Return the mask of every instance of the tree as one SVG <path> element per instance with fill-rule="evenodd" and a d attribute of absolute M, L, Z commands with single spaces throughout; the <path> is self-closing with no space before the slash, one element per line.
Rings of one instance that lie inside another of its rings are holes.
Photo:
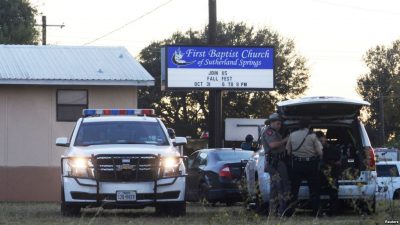
<path fill-rule="evenodd" d="M 256 92 L 239 92 L 231 91 L 223 93 L 223 103 L 224 117 L 259 118 L 266 118 L 271 112 L 275 110 L 275 104 L 277 101 L 300 95 L 306 90 L 309 77 L 309 71 L 305 64 L 306 60 L 295 52 L 295 46 L 293 41 L 289 39 L 281 37 L 278 33 L 266 28 L 256 30 L 253 26 L 249 27 L 244 23 L 220 23 L 217 24 L 217 45 L 269 46 L 274 46 L 276 53 L 275 63 L 276 69 L 276 90 L 271 92 L 264 91 Z M 160 46 L 169 44 L 203 45 L 207 43 L 208 28 L 205 26 L 204 30 L 196 31 L 176 32 L 169 38 L 162 41 L 157 41 L 152 43 L 141 51 L 140 56 L 140 60 L 142 64 L 156 79 L 156 85 L 139 90 L 139 106 L 146 108 L 155 108 L 157 114 L 161 116 L 167 126 L 175 128 L 178 134 L 197 136 L 201 130 L 207 130 L 208 116 L 208 93 L 203 91 L 191 91 L 187 92 L 177 91 L 160 91 Z"/>
<path fill-rule="evenodd" d="M 364 97 L 363 98 L 371 103 L 371 106 L 368 111 L 369 118 L 366 122 L 370 129 L 380 129 L 382 125 L 380 117 L 381 116 L 380 99 L 382 97 L 383 105 L 382 112 L 384 112 L 384 121 L 385 135 L 384 139 L 376 143 L 383 144 L 382 141 L 395 140 L 399 138 L 400 130 L 400 40 L 396 40 L 392 45 L 387 47 L 382 45 L 377 46 L 367 51 L 363 59 L 369 70 L 369 71 L 361 76 L 357 81 L 358 85 L 357 92 Z"/>
<path fill-rule="evenodd" d="M 36 9 L 30 5 L 29 1 L 25 0 L 0 0 L 0 44 L 37 44 L 38 31 L 35 28 L 35 16 L 37 13 Z"/>

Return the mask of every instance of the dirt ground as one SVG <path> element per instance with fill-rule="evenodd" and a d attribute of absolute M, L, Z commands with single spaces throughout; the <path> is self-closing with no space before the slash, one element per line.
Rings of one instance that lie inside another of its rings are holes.
<path fill-rule="evenodd" d="M 60 208 L 58 203 L 14 203 L 4 202 L 0 203 L 0 225 L 17 225 L 24 224 L 35 225 L 66 224 L 71 225 L 110 224 L 134 224 L 145 225 L 160 224 L 164 225 L 175 224 L 179 225 L 188 224 L 227 224 L 231 225 L 240 224 L 325 224 L 333 225 L 336 224 L 340 225 L 353 224 L 385 224 L 385 220 L 400 221 L 400 202 L 396 201 L 395 203 L 385 202 L 378 202 L 376 214 L 370 215 L 360 215 L 350 210 L 337 217 L 330 217 L 324 216 L 317 218 L 312 217 L 306 212 L 300 212 L 290 218 L 273 218 L 259 215 L 247 210 L 239 204 L 231 207 L 226 207 L 222 205 L 217 205 L 216 207 L 206 206 L 199 203 L 188 203 L 187 214 L 185 217 L 174 218 L 172 217 L 162 217 L 155 215 L 154 208 L 148 208 L 140 210 L 117 210 L 87 209 L 83 210 L 82 216 L 77 218 L 65 218 L 60 215 Z"/>

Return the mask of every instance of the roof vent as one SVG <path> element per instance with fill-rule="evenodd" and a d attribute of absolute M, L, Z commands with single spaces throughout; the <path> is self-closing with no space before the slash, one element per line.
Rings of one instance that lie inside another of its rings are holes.
<path fill-rule="evenodd" d="M 124 57 L 123 54 L 120 54 L 119 57 L 120 58 L 122 59 Z"/>
<path fill-rule="evenodd" d="M 103 70 L 101 68 L 96 72 L 100 73 L 103 73 Z"/>

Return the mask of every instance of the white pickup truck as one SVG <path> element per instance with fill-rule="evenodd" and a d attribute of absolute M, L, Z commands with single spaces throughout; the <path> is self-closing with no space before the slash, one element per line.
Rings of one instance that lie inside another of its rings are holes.
<path fill-rule="evenodd" d="M 376 167 L 377 171 L 377 177 L 378 175 L 377 181 L 376 198 L 380 200 L 400 200 L 400 177 L 399 173 L 400 169 L 400 161 L 382 161 L 377 163 Z"/>
<path fill-rule="evenodd" d="M 164 214 L 177 216 L 186 214 L 185 190 L 186 172 L 183 159 L 175 147 L 186 143 L 186 138 L 180 137 L 170 137 L 166 128 L 160 119 L 152 116 L 155 111 L 147 109 L 88 109 L 83 111 L 83 117 L 78 120 L 69 141 L 67 137 L 57 138 L 56 145 L 68 147 L 61 159 L 61 211 L 64 216 L 78 216 L 82 207 L 125 208 L 143 208 L 147 206 L 155 206 L 157 214 Z"/>

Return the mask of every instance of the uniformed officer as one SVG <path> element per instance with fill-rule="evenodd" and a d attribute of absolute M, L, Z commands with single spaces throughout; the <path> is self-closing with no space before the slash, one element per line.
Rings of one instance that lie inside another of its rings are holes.
<path fill-rule="evenodd" d="M 301 182 L 305 179 L 308 183 L 312 207 L 314 215 L 317 215 L 320 205 L 320 184 L 319 161 L 323 154 L 322 150 L 323 146 L 317 138 L 315 134 L 309 130 L 310 120 L 302 119 L 299 124 L 300 129 L 290 134 L 286 147 L 288 154 L 292 156 L 292 166 L 291 193 L 292 197 L 290 203 L 290 207 L 289 214 L 293 213 L 298 198 L 298 194 Z"/>
<path fill-rule="evenodd" d="M 242 142 L 241 147 L 244 150 L 253 150 L 254 152 L 255 148 L 253 146 L 253 142 L 254 138 L 253 135 L 249 134 L 247 136 L 246 134 L 245 141 L 246 142 Z"/>
<path fill-rule="evenodd" d="M 323 146 L 323 162 L 321 166 L 321 192 L 328 194 L 330 198 L 329 203 L 329 215 L 333 216 L 337 213 L 338 209 L 339 202 L 338 197 L 338 192 L 339 186 L 338 181 L 341 171 L 341 154 L 340 149 L 334 146 L 327 143 L 325 135 L 322 131 L 317 131 L 316 134 L 317 137 L 320 141 Z"/>
<path fill-rule="evenodd" d="M 287 138 L 283 139 L 279 132 L 281 128 L 282 124 L 281 118 L 276 112 L 270 115 L 268 120 L 269 124 L 263 131 L 262 136 L 262 142 L 264 150 L 266 154 L 266 171 L 270 174 L 271 180 L 270 203 L 270 210 L 269 208 L 270 215 L 282 215 L 286 209 L 290 194 L 289 176 L 288 175 L 287 167 L 284 161 L 285 155 L 285 146 Z"/>

